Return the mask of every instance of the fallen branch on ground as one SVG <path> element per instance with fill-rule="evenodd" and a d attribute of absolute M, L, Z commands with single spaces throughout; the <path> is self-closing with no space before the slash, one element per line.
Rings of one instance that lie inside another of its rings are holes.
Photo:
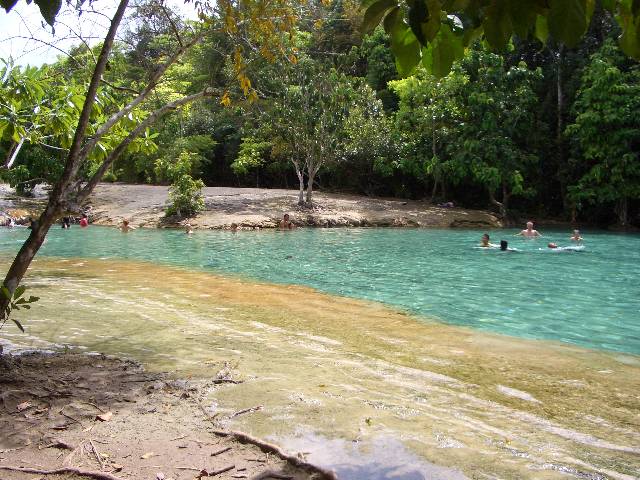
<path fill-rule="evenodd" d="M 43 475 L 70 474 L 91 478 L 98 480 L 125 480 L 120 477 L 117 477 L 105 472 L 99 472 L 84 470 L 72 467 L 64 467 L 52 470 L 43 470 L 39 469 L 10 466 L 4 466 L 0 465 L 0 469 L 6 470 Z"/>
<path fill-rule="evenodd" d="M 276 445 L 265 442 L 245 433 L 237 431 L 213 430 L 214 435 L 233 438 L 239 442 L 252 444 L 258 447 L 264 452 L 272 453 L 276 455 L 280 458 L 299 468 L 308 472 L 320 474 L 320 480 L 337 480 L 335 473 L 304 461 L 294 456 L 287 454 Z"/>

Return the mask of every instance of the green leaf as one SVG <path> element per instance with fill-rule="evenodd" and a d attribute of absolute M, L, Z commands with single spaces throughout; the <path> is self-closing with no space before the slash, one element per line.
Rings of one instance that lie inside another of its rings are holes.
<path fill-rule="evenodd" d="M 25 333 L 25 330 L 21 323 L 16 319 L 13 318 L 11 319 L 22 332 Z"/>
<path fill-rule="evenodd" d="M 509 10 L 509 2 L 506 0 L 496 0 L 487 8 L 485 17 L 483 24 L 486 40 L 493 49 L 498 50 L 503 50 L 509 41 L 513 32 L 513 27 Z"/>
<path fill-rule="evenodd" d="M 62 5 L 62 0 L 35 0 L 36 5 L 40 8 L 41 15 L 49 25 L 53 26 L 55 18 L 59 11 Z"/>
<path fill-rule="evenodd" d="M 400 76 L 407 76 L 411 74 L 420 61 L 420 44 L 408 25 L 404 23 L 400 15 L 400 9 L 396 6 L 387 16 L 384 21 L 384 28 L 391 37 L 391 48 L 396 60 L 396 67 Z"/>
<path fill-rule="evenodd" d="M 429 18 L 429 11 L 426 3 L 422 0 L 408 0 L 409 8 L 407 17 L 412 31 L 416 37 L 423 45 L 427 43 L 422 28 L 422 24 L 426 23 Z"/>
<path fill-rule="evenodd" d="M 454 61 L 462 58 L 464 54 L 464 49 L 461 37 L 454 34 L 448 25 L 442 25 L 440 32 L 434 41 L 430 43 L 428 47 L 423 50 L 423 64 L 427 70 L 435 76 L 441 78 L 447 75 L 450 71 Z"/>
<path fill-rule="evenodd" d="M 538 15 L 536 19 L 535 30 L 535 34 L 536 38 L 540 40 L 544 44 L 546 44 L 549 34 L 548 24 L 546 17 Z"/>
<path fill-rule="evenodd" d="M 562 42 L 571 48 L 577 44 L 586 31 L 589 22 L 586 0 L 550 0 L 550 9 L 548 17 L 548 22 L 549 30 L 554 39 Z"/>
<path fill-rule="evenodd" d="M 0 287 L 0 293 L 3 297 L 3 298 L 8 300 L 11 298 L 11 294 L 7 287 L 3 285 L 4 286 Z"/>
<path fill-rule="evenodd" d="M 26 287 L 24 286 L 18 286 L 14 292 L 13 297 L 15 299 L 19 298 L 23 295 L 26 290 Z"/>
<path fill-rule="evenodd" d="M 384 16 L 389 10 L 398 6 L 397 0 L 379 0 L 368 7 L 365 13 L 361 29 L 363 33 L 369 33 L 378 25 Z"/>
<path fill-rule="evenodd" d="M 514 32 L 521 38 L 527 38 L 530 32 L 535 25 L 537 13 L 536 12 L 536 0 L 521 0 L 517 1 L 512 1 L 509 3 L 511 20 Z"/>
<path fill-rule="evenodd" d="M 619 39 L 619 44 L 622 51 L 626 54 L 640 61 L 640 17 L 634 17 L 627 15 L 622 18 L 619 15 L 618 20 L 623 29 L 623 33 Z"/>
<path fill-rule="evenodd" d="M 29 303 L 37 302 L 40 298 L 41 297 L 34 296 L 30 296 L 28 300 L 26 301 Z"/>

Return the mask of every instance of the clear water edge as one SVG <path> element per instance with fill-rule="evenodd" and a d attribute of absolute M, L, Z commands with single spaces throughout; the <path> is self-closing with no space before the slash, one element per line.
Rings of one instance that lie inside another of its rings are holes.
<path fill-rule="evenodd" d="M 518 252 L 477 249 L 479 231 L 403 229 L 301 229 L 291 232 L 257 231 L 199 231 L 190 237 L 176 230 L 137 230 L 125 235 L 112 228 L 93 227 L 85 230 L 53 230 L 40 254 L 51 256 L 142 260 L 237 275 L 243 278 L 285 284 L 306 285 L 327 293 L 378 301 L 404 309 L 413 314 L 446 322 L 519 337 L 562 341 L 586 347 L 640 354 L 640 236 L 587 231 L 583 252 L 553 251 L 545 247 L 548 242 L 570 245 L 568 232 L 554 232 L 541 239 L 529 240 L 513 237 L 513 231 L 491 231 L 493 242 L 505 237 Z M 0 231 L 0 252 L 14 252 L 22 241 L 25 231 Z"/>

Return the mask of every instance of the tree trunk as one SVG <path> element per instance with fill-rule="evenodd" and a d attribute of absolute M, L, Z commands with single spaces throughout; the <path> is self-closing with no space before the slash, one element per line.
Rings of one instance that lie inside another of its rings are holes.
<path fill-rule="evenodd" d="M 313 168 L 312 170 L 308 172 L 308 179 L 306 195 L 306 202 L 308 206 L 311 206 L 313 201 L 313 185 L 315 176 L 317 172 L 317 168 Z"/>
<path fill-rule="evenodd" d="M 434 181 L 431 196 L 430 203 L 433 203 L 437 192 L 438 180 L 437 178 L 434 178 Z"/>
<path fill-rule="evenodd" d="M 626 228 L 628 224 L 628 199 L 625 197 L 618 201 L 618 203 L 616 208 L 616 212 L 618 216 L 618 222 L 621 227 Z"/>
<path fill-rule="evenodd" d="M 90 118 L 90 114 L 96 99 L 96 93 L 106 66 L 109 54 L 113 44 L 115 36 L 128 4 L 128 0 L 121 0 L 112 20 L 91 78 L 72 144 L 70 149 L 62 176 L 51 193 L 46 208 L 37 221 L 33 223 L 31 233 L 21 248 L 7 272 L 3 285 L 7 287 L 11 294 L 15 291 L 43 242 L 50 228 L 63 210 L 67 195 L 80 167 L 81 159 L 80 153 Z M 8 303 L 8 299 L 2 298 L 0 302 L 0 311 L 4 311 Z"/>
<path fill-rule="evenodd" d="M 498 207 L 500 214 L 500 215 L 502 219 L 506 219 L 506 216 L 507 212 L 504 198 L 503 198 L 503 202 L 500 202 L 495 199 L 495 196 L 492 190 L 489 190 L 489 195 L 490 201 L 493 205 Z M 503 196 L 504 197 L 504 193 Z"/>
<path fill-rule="evenodd" d="M 300 168 L 298 164 L 295 164 L 296 173 L 299 181 L 299 186 L 298 205 L 303 205 L 304 203 L 304 178 L 303 173 Z"/>

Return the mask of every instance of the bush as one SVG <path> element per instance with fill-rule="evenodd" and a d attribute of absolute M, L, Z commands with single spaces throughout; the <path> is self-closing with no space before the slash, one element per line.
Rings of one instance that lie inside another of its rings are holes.
<path fill-rule="evenodd" d="M 169 198 L 171 202 L 166 211 L 166 215 L 191 216 L 204 209 L 204 200 L 201 190 L 205 186 L 202 180 L 193 178 L 190 173 L 192 167 L 193 157 L 198 155 L 188 152 L 182 152 L 179 156 L 175 164 L 166 168 L 167 175 L 172 181 L 169 191 Z"/>

